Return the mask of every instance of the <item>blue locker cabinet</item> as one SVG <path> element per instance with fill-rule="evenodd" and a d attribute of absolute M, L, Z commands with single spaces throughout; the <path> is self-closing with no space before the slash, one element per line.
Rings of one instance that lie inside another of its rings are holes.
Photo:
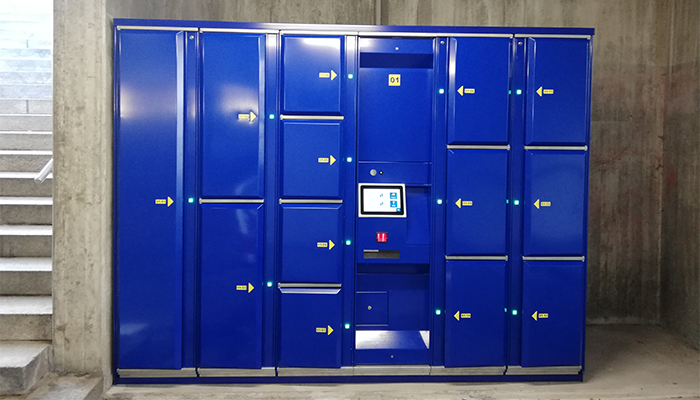
<path fill-rule="evenodd" d="M 446 267 L 445 367 L 456 367 L 505 366 L 506 316 L 504 310 L 506 302 L 506 261 L 448 261 Z"/>
<path fill-rule="evenodd" d="M 584 356 L 592 29 L 566 28 L 367 26 L 115 19 L 114 34 L 114 372 L 116 384 L 353 382 L 360 381 L 447 381 L 583 380 Z"/>
<path fill-rule="evenodd" d="M 264 151 L 264 75 L 265 35 L 234 35 L 223 33 L 203 33 L 202 38 L 202 179 L 202 198 L 252 198 L 259 199 L 263 197 Z"/>
<path fill-rule="evenodd" d="M 339 368 L 341 364 L 341 290 L 329 288 L 310 289 L 306 288 L 281 288 L 280 333 L 279 367 Z"/>
<path fill-rule="evenodd" d="M 508 150 L 485 150 L 476 149 L 472 150 L 447 150 L 447 186 L 446 255 L 506 255 L 506 230 L 507 208 Z"/>
<path fill-rule="evenodd" d="M 526 261 L 523 266 L 522 367 L 552 366 L 580 366 L 583 362 L 583 344 L 585 321 L 585 266 L 583 262 L 545 261 Z"/>
<path fill-rule="evenodd" d="M 117 194 L 115 223 L 116 283 L 117 334 L 119 345 L 116 365 L 120 368 L 142 368 L 181 369 L 182 327 L 183 316 L 182 305 L 182 225 L 182 163 L 178 158 L 183 145 L 183 111 L 178 102 L 184 91 L 183 71 L 184 65 L 177 55 L 183 53 L 184 33 L 175 31 L 126 31 L 119 36 L 116 94 L 119 98 L 120 112 L 115 117 L 120 127 L 116 141 L 115 181 Z"/>
<path fill-rule="evenodd" d="M 473 38 L 450 38 L 449 108 L 448 144 L 506 144 L 508 140 L 509 86 L 510 82 L 510 38 Z"/>
<path fill-rule="evenodd" d="M 336 199 L 341 197 L 341 173 L 343 165 L 341 155 L 341 124 L 337 122 L 320 123 L 316 122 L 285 122 L 282 126 L 282 197 L 287 198 Z"/>
<path fill-rule="evenodd" d="M 262 310 L 263 214 L 263 204 L 203 204 L 201 214 L 201 282 L 200 317 L 201 321 L 200 366 L 210 368 L 262 368 Z"/>

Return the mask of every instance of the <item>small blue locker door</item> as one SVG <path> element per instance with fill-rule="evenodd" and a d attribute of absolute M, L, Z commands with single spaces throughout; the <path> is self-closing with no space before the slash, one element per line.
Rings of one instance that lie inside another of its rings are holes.
<path fill-rule="evenodd" d="M 201 238 L 200 357 L 200 367 L 215 368 L 261 368 L 262 356 L 262 316 L 263 204 L 203 204 L 201 208 Z"/>
<path fill-rule="evenodd" d="M 508 103 L 510 52 L 511 38 L 468 38 L 450 38 L 450 44 L 448 144 L 505 144 L 508 140 Z"/>
<path fill-rule="evenodd" d="M 506 303 L 506 261 L 448 261 L 446 266 L 445 367 L 469 367 L 505 365 L 505 344 L 506 314 L 504 310 Z"/>
<path fill-rule="evenodd" d="M 202 161 L 201 196 L 205 198 L 262 198 L 264 166 L 263 161 L 265 118 L 259 118 L 264 109 L 264 76 L 265 36 L 224 33 L 202 33 Z"/>
<path fill-rule="evenodd" d="M 282 128 L 282 198 L 339 198 L 341 194 L 341 168 L 343 164 L 340 160 L 341 123 L 337 122 L 322 123 L 318 122 L 292 122 L 284 121 Z"/>
<path fill-rule="evenodd" d="M 506 255 L 506 210 L 508 166 L 508 150 L 448 150 L 447 159 L 447 194 L 446 255 Z"/>
<path fill-rule="evenodd" d="M 528 43 L 528 81 L 526 111 L 526 124 L 525 145 L 537 145 L 586 144 L 588 137 L 588 106 L 590 102 L 590 60 L 589 51 L 591 41 L 584 39 L 529 38 Z"/>
<path fill-rule="evenodd" d="M 307 205 L 283 204 L 281 215 L 282 248 L 281 253 L 281 282 L 290 283 L 338 283 L 342 281 L 343 261 L 342 222 L 342 205 L 334 204 L 321 204 Z"/>
<path fill-rule="evenodd" d="M 586 237 L 587 159 L 585 151 L 538 150 L 525 152 L 524 220 L 523 225 L 523 256 L 577 256 L 586 254 Z"/>
<path fill-rule="evenodd" d="M 338 115 L 341 110 L 341 91 L 343 72 L 344 37 L 325 36 L 321 37 L 282 35 L 282 103 L 283 113 L 314 115 L 327 114 Z"/>
<path fill-rule="evenodd" d="M 431 161 L 433 112 L 433 39 L 422 39 L 360 38 L 360 59 L 358 113 L 358 156 L 360 161 L 388 161 L 427 162 Z"/>
<path fill-rule="evenodd" d="M 135 31 L 123 30 L 118 33 L 117 97 L 118 116 L 115 143 L 117 153 L 115 207 L 116 283 L 117 333 L 118 337 L 117 362 L 118 368 L 180 369 L 182 365 L 182 282 L 183 278 L 182 243 L 183 239 L 182 192 L 182 161 L 184 106 L 182 102 L 184 92 L 184 34 L 180 32 Z"/>
<path fill-rule="evenodd" d="M 279 367 L 339 368 L 341 364 L 341 288 L 315 288 L 311 289 L 291 288 L 280 288 L 281 294 L 280 322 Z"/>
<path fill-rule="evenodd" d="M 556 366 L 571 366 L 582 365 L 585 298 L 585 270 L 583 262 L 542 261 L 526 261 L 523 265 L 522 348 L 521 363 L 523 367 Z"/>

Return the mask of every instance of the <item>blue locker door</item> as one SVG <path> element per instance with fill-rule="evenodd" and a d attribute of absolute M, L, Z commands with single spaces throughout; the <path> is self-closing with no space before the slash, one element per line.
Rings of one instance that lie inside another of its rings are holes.
<path fill-rule="evenodd" d="M 448 150 L 447 163 L 447 196 L 446 255 L 506 255 L 506 210 L 508 166 L 508 150 Z"/>
<path fill-rule="evenodd" d="M 506 261 L 448 261 L 446 266 L 445 367 L 472 367 L 505 365 L 505 348 L 506 314 L 503 310 L 506 306 Z"/>
<path fill-rule="evenodd" d="M 448 143 L 497 144 L 508 142 L 508 103 L 510 51 L 511 38 L 451 38 L 450 43 L 449 105 L 448 128 Z"/>
<path fill-rule="evenodd" d="M 312 122 L 283 122 L 282 155 L 282 198 L 339 198 L 341 194 L 341 152 L 340 148 L 341 134 L 341 123 L 337 122 L 324 123 Z"/>
<path fill-rule="evenodd" d="M 341 368 L 341 304 L 342 298 L 340 289 L 303 289 L 281 288 L 280 331 L 280 346 L 278 367 Z"/>
<path fill-rule="evenodd" d="M 586 237 L 587 192 L 586 188 L 587 162 L 586 151 L 564 151 L 542 150 L 541 151 L 525 151 L 524 221 L 523 226 L 523 255 L 530 256 L 585 255 Z"/>
<path fill-rule="evenodd" d="M 341 282 L 343 269 L 342 206 L 337 204 L 327 205 L 290 205 L 284 204 L 282 208 L 281 217 L 282 244 L 281 261 L 281 282 L 310 283 L 336 283 Z"/>
<path fill-rule="evenodd" d="M 283 35 L 282 40 L 282 55 L 283 59 L 282 80 L 283 113 L 310 114 L 339 114 L 341 110 L 341 88 L 343 80 L 343 69 L 344 37 L 331 37 L 291 36 Z"/>
<path fill-rule="evenodd" d="M 585 267 L 583 262 L 529 261 L 523 264 L 522 351 L 522 367 L 553 366 L 565 366 L 582 365 L 585 298 Z"/>
<path fill-rule="evenodd" d="M 588 137 L 588 107 L 590 100 L 589 77 L 589 56 L 590 41 L 582 39 L 529 38 L 528 43 L 528 77 L 525 145 L 586 144 Z"/>
<path fill-rule="evenodd" d="M 265 118 L 260 116 L 264 109 L 264 73 L 265 35 L 248 35 L 225 33 L 203 33 L 202 38 L 202 178 L 202 198 L 262 198 L 264 165 L 263 160 Z"/>
<path fill-rule="evenodd" d="M 182 171 L 184 71 L 184 37 L 183 32 L 119 31 L 119 61 L 116 73 L 118 104 L 118 129 L 115 133 L 116 157 L 116 255 L 118 368 L 139 368 L 180 369 L 182 364 L 182 282 L 183 278 L 182 243 Z"/>
<path fill-rule="evenodd" d="M 431 161 L 433 110 L 433 39 L 377 39 L 361 38 L 360 43 L 360 59 L 358 113 L 359 124 L 358 131 L 358 156 L 360 161 L 391 161 L 426 162 Z"/>
<path fill-rule="evenodd" d="M 262 356 L 262 313 L 263 211 L 263 204 L 228 204 L 224 205 L 204 204 L 201 208 L 201 281 L 200 316 L 201 321 L 200 342 L 200 367 L 219 368 L 261 368 Z"/>

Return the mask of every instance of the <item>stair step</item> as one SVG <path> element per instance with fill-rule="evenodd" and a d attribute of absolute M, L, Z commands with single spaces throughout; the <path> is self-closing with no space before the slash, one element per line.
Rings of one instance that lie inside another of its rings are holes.
<path fill-rule="evenodd" d="M 36 99 L 52 99 L 52 84 L 15 84 L 17 85 L 0 84 L 0 98 L 7 99 L 13 98 Z"/>
<path fill-rule="evenodd" d="M 0 58 L 9 59 L 33 59 L 52 60 L 52 49 L 48 49 L 10 48 L 4 48 L 0 47 Z M 0 20 L 0 24 L 2 23 Z"/>
<path fill-rule="evenodd" d="M 17 71 L 6 71 L 4 72 L 0 72 L 0 82 L 7 85 L 16 84 L 52 84 L 52 72 Z M 24 96 L 18 96 L 17 99 L 24 99 Z"/>
<path fill-rule="evenodd" d="M 32 341 L 0 341 L 0 395 L 19 395 L 24 394 L 31 390 L 48 371 L 49 365 L 48 361 L 50 346 L 50 342 Z"/>
<path fill-rule="evenodd" d="M 0 257 L 52 257 L 52 226 L 42 225 L 0 225 Z"/>
<path fill-rule="evenodd" d="M 53 113 L 53 103 L 51 99 L 30 99 L 20 98 L 16 99 L 10 98 L 5 99 L 0 99 L 0 115 L 5 114 L 43 114 L 48 115 Z M 3 73 L 0 73 L 0 80 L 1 78 Z M 7 131 L 4 128 L 3 131 Z"/>
<path fill-rule="evenodd" d="M 37 39 L 15 38 L 4 38 L 0 37 L 0 48 L 18 48 L 41 49 L 52 49 L 53 44 L 51 39 Z"/>
<path fill-rule="evenodd" d="M 9 295 L 26 296 L 43 295 L 50 296 L 52 293 L 52 279 L 51 275 L 52 267 L 52 258 L 18 258 L 0 258 L 0 295 Z"/>
<path fill-rule="evenodd" d="M 67 375 L 55 376 L 55 374 L 49 374 L 46 378 L 37 384 L 36 388 L 26 398 L 26 400 L 101 400 L 104 387 L 104 382 L 101 377 L 87 376 L 75 376 Z"/>
<path fill-rule="evenodd" d="M 0 296 L 0 336 L 5 340 L 51 340 L 52 326 L 52 310 L 53 304 L 51 296 Z"/>
<path fill-rule="evenodd" d="M 52 157 L 52 151 L 36 150 L 0 150 L 0 170 L 20 172 L 31 172 L 38 173 Z"/>
<path fill-rule="evenodd" d="M 14 131 L 4 132 L 0 131 L 0 150 L 37 150 L 50 151 L 52 150 L 53 138 L 52 132 L 12 132 Z"/>
<path fill-rule="evenodd" d="M 20 10 L 11 12 L 4 10 L 0 15 L 0 20 L 4 21 L 37 22 L 52 23 L 52 14 L 44 12 L 43 13 L 37 12 L 29 12 Z M 44 10 L 49 11 L 53 9 L 49 5 L 49 8 L 45 8 Z M 6 0 L 2 1 L 6 4 Z"/>
<path fill-rule="evenodd" d="M 52 131 L 53 127 L 53 117 L 49 114 L 6 114 L 4 115 L 0 115 L 0 130 L 5 131 Z"/>
<path fill-rule="evenodd" d="M 42 225 L 51 225 L 53 220 L 52 209 L 52 197 L 0 197 L 0 224 L 15 225 L 23 224 Z"/>
<path fill-rule="evenodd" d="M 17 32 L 24 32 L 25 34 L 29 33 L 30 34 L 36 32 L 46 33 L 48 30 L 48 33 L 52 33 L 52 20 L 44 21 L 5 21 L 0 19 L 0 30 L 9 30 Z"/>
<path fill-rule="evenodd" d="M 33 182 L 38 172 L 0 172 L 0 196 L 26 196 L 43 197 L 52 196 L 52 174 L 50 174 L 44 182 L 40 184 Z"/>
<path fill-rule="evenodd" d="M 52 60 L 34 60 L 24 59 L 20 60 L 14 59 L 0 59 L 0 71 L 13 72 L 19 71 L 34 72 L 52 72 Z M 2 31 L 0 31 L 0 37 L 2 37 Z"/>

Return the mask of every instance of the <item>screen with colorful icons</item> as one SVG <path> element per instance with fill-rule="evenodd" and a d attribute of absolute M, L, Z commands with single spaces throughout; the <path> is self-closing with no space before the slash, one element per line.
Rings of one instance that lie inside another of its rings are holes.
<path fill-rule="evenodd" d="M 405 206 L 404 185 L 360 185 L 360 216 L 390 216 L 401 217 L 405 216 Z"/>

